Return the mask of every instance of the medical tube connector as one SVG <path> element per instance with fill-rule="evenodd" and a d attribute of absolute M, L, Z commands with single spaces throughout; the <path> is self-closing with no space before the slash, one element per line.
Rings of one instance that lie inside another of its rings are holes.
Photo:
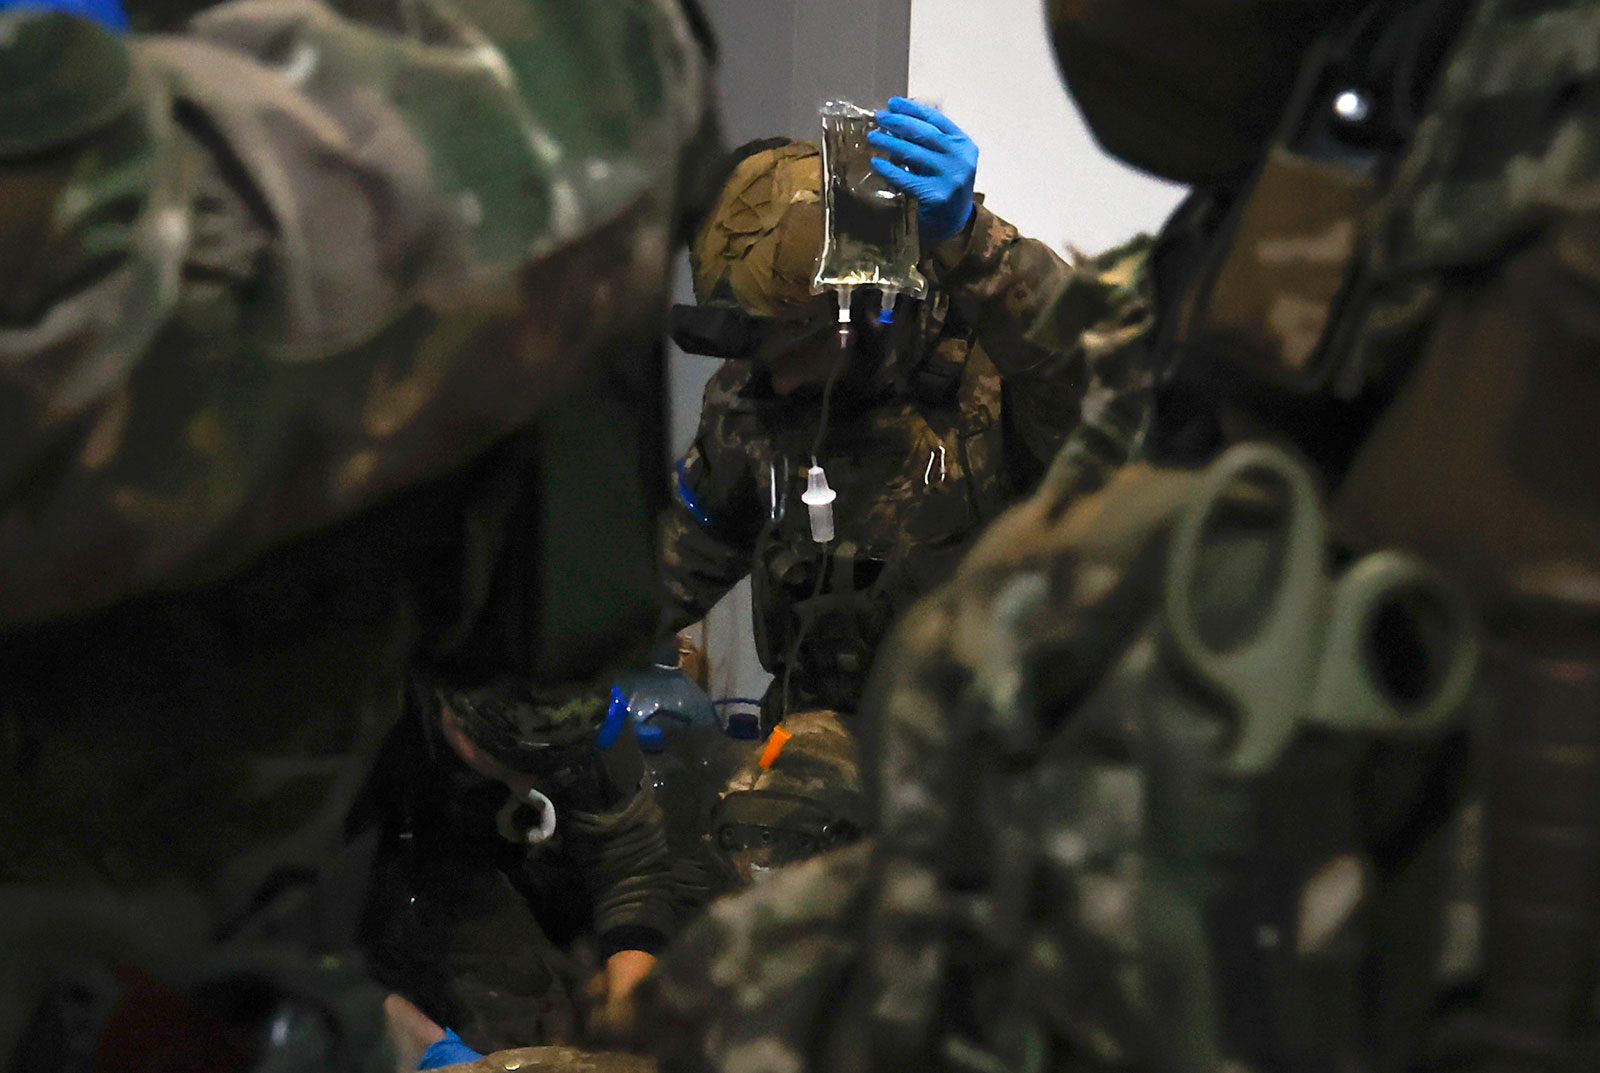
<path fill-rule="evenodd" d="M 880 287 L 881 300 L 879 316 L 879 323 L 883 325 L 891 325 L 894 321 L 894 310 L 899 294 L 896 288 L 888 286 Z"/>
<path fill-rule="evenodd" d="M 814 461 L 808 472 L 807 490 L 801 496 L 808 509 L 812 538 L 816 543 L 825 544 L 833 540 L 835 535 L 833 504 L 838 494 L 829 487 L 823 468 Z"/>

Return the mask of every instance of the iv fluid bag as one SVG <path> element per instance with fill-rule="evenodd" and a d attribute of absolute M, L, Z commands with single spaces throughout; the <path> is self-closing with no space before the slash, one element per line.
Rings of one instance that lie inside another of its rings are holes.
<path fill-rule="evenodd" d="M 876 126 L 873 112 L 845 102 L 829 102 L 822 107 L 825 229 L 824 247 L 812 288 L 818 293 L 827 288 L 876 287 L 886 292 L 886 306 L 892 304 L 892 294 L 902 293 L 918 299 L 926 296 L 927 282 L 916 266 L 920 259 L 916 199 L 893 189 L 868 163 L 875 152 L 866 135 Z"/>

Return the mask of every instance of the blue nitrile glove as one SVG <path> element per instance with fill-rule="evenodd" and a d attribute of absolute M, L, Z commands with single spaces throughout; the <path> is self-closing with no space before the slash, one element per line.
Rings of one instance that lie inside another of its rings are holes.
<path fill-rule="evenodd" d="M 93 20 L 114 31 L 125 32 L 128 28 L 128 19 L 119 0 L 0 0 L 0 12 L 13 9 L 27 9 L 59 11 Z"/>
<path fill-rule="evenodd" d="M 420 1070 L 426 1070 L 475 1061 L 484 1056 L 466 1045 L 455 1031 L 447 1028 L 445 1037 L 429 1046 L 416 1067 Z"/>
<path fill-rule="evenodd" d="M 891 97 L 887 108 L 875 114 L 879 128 L 868 133 L 868 142 L 885 153 L 888 159 L 873 157 L 872 166 L 896 189 L 912 195 L 919 201 L 919 229 L 924 246 L 930 248 L 962 231 L 972 214 L 978 146 L 940 110 L 911 99 Z"/>

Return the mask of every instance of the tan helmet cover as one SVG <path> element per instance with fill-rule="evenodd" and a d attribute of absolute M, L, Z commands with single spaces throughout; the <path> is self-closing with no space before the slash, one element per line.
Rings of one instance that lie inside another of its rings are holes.
<path fill-rule="evenodd" d="M 797 712 L 785 718 L 781 724 L 787 739 L 778 750 L 771 750 L 771 740 L 755 748 L 734 773 L 726 787 L 727 791 L 773 790 L 832 802 L 838 798 L 852 799 L 862 794 L 862 781 L 856 740 L 835 711 L 823 709 Z M 772 756 L 766 765 L 761 764 L 764 756 Z"/>
<path fill-rule="evenodd" d="M 812 142 L 793 142 L 755 153 L 738 164 L 725 185 L 691 249 L 694 290 L 699 302 L 711 302 L 723 283 L 746 313 L 769 317 L 808 304 L 813 298 L 811 283 L 823 244 L 824 224 L 820 146 Z"/>

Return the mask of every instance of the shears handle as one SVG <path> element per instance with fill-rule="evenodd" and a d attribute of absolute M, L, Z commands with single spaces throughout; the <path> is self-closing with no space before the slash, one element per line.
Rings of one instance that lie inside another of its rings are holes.
<path fill-rule="evenodd" d="M 1182 664 L 1235 710 L 1236 730 L 1229 752 L 1232 765 L 1250 772 L 1268 765 L 1294 735 L 1314 683 L 1321 655 L 1323 614 L 1329 591 L 1325 564 L 1327 532 L 1318 489 L 1310 472 L 1281 449 L 1264 443 L 1248 443 L 1230 449 L 1202 474 L 1195 498 L 1178 518 L 1169 550 L 1163 608 L 1167 638 Z M 1222 599 L 1215 598 L 1218 577 L 1232 590 Z"/>
<path fill-rule="evenodd" d="M 1169 551 L 1163 609 L 1166 638 L 1180 665 L 1230 708 L 1236 725 L 1223 760 L 1236 771 L 1257 772 L 1270 765 L 1305 723 L 1359 733 L 1418 734 L 1433 731 L 1460 712 L 1473 682 L 1480 646 L 1477 623 L 1466 598 L 1440 575 L 1411 555 L 1387 550 L 1365 556 L 1336 581 L 1330 580 L 1327 523 L 1311 471 L 1276 446 L 1256 443 L 1231 449 L 1203 474 L 1195 497 L 1178 519 Z"/>

